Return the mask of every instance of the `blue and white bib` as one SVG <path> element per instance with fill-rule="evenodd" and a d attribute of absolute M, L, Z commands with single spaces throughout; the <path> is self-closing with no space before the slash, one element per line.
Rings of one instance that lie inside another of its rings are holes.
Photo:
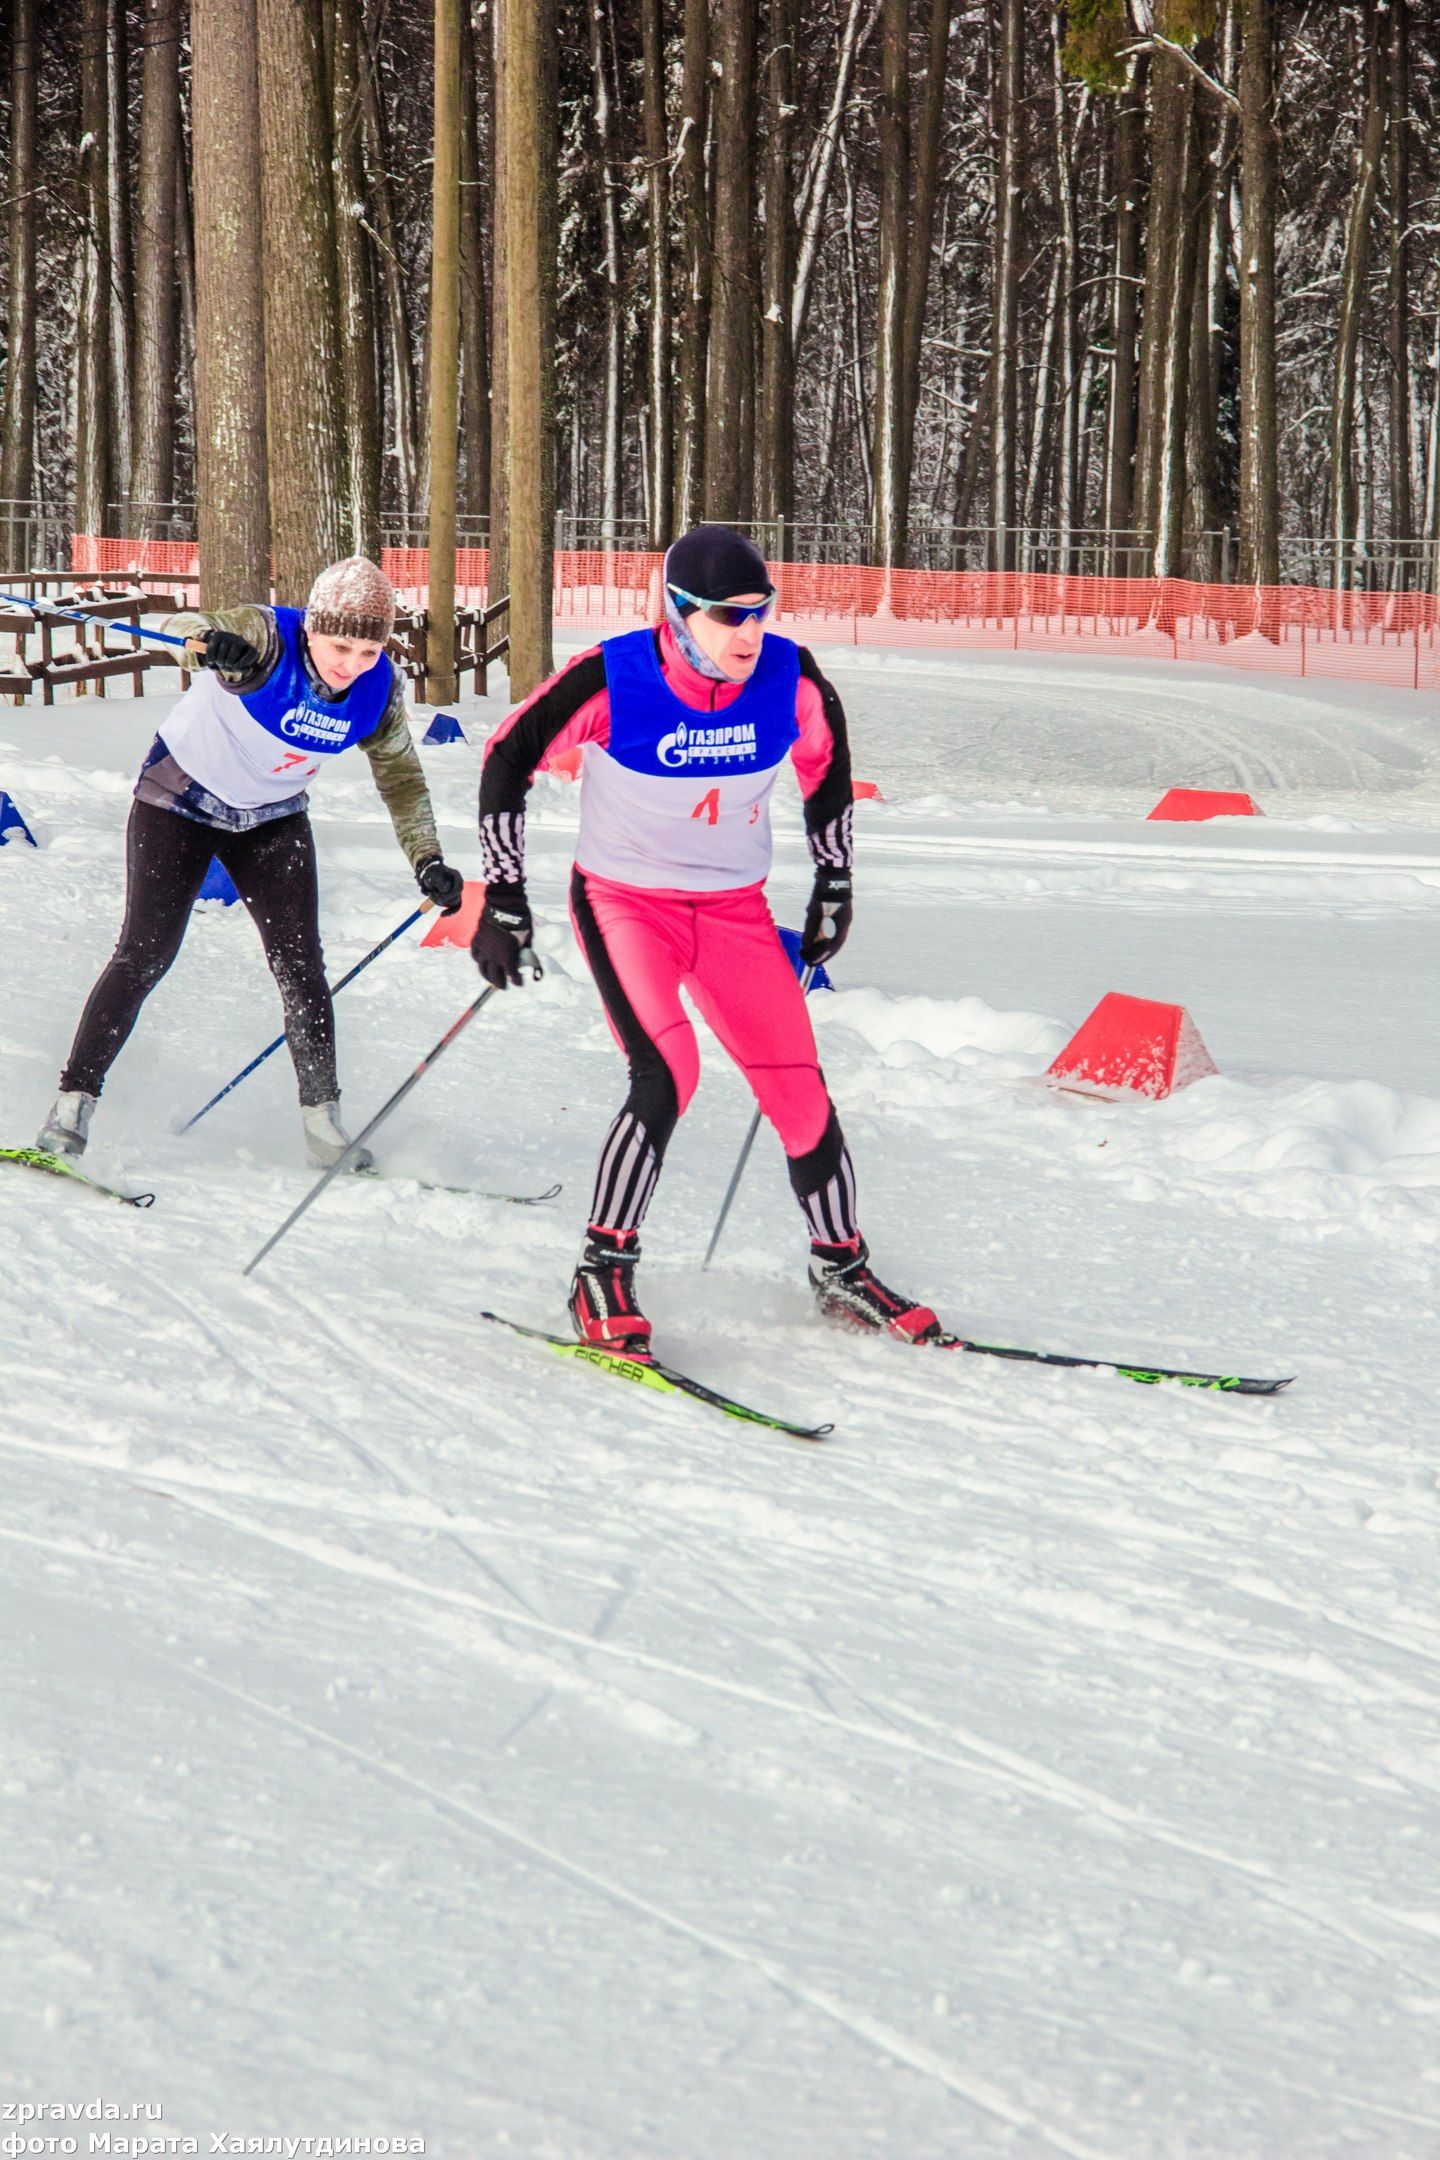
<path fill-rule="evenodd" d="M 602 642 L 609 704 L 609 745 L 589 744 L 584 757 L 577 862 L 582 869 L 624 884 L 685 890 L 723 890 L 763 882 L 771 866 L 770 797 L 780 768 L 799 734 L 796 712 L 800 654 L 792 640 L 766 633 L 756 667 L 737 698 L 711 712 L 693 709 L 677 697 L 664 678 L 653 631 L 646 629 Z"/>
<path fill-rule="evenodd" d="M 325 762 L 376 732 L 391 697 L 395 671 L 387 653 L 354 682 L 342 697 L 331 700 L 310 680 L 301 651 L 302 611 L 278 606 L 273 612 L 284 653 L 265 684 L 243 696 L 224 686 L 213 670 L 199 670 L 160 728 L 160 738 L 177 761 L 209 794 L 239 810 L 256 809 L 302 796 Z"/>

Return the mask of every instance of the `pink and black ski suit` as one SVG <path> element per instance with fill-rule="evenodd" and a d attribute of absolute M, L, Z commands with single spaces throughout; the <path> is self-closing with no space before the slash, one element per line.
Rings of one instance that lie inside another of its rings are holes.
<path fill-rule="evenodd" d="M 572 921 L 630 1071 L 630 1090 L 601 1150 L 590 1228 L 612 1238 L 639 1230 L 670 1138 L 698 1083 L 698 1045 L 680 997 L 682 987 L 744 1074 L 781 1140 L 814 1243 L 858 1244 L 853 1170 L 818 1061 L 804 994 L 776 933 L 763 889 L 771 864 L 770 795 L 787 756 L 800 780 L 810 852 L 817 868 L 848 870 L 851 859 L 851 769 L 843 708 L 807 650 L 767 633 L 754 673 L 744 682 L 712 681 L 690 665 L 668 625 L 606 640 L 551 677 L 504 721 L 487 743 L 480 795 L 480 837 L 486 881 L 511 885 L 523 881 L 525 798 L 534 774 L 563 752 L 584 745 L 580 828 L 570 894 Z"/>

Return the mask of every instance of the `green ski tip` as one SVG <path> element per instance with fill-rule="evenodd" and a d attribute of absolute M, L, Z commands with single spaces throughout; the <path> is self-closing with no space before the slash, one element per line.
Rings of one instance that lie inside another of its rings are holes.
<path fill-rule="evenodd" d="M 486 1310 L 479 1317 L 550 1349 L 553 1353 L 660 1393 L 686 1396 L 731 1417 L 810 1442 L 825 1439 L 834 1429 L 831 1424 L 809 1426 L 757 1411 L 654 1359 L 627 1356 L 539 1330 Z"/>
<path fill-rule="evenodd" d="M 0 1148 L 0 1161 L 26 1167 L 80 1184 L 103 1196 L 125 1205 L 140 1208 L 148 1208 L 154 1203 L 154 1193 L 129 1193 L 110 1186 L 77 1167 L 70 1159 L 36 1147 Z"/>

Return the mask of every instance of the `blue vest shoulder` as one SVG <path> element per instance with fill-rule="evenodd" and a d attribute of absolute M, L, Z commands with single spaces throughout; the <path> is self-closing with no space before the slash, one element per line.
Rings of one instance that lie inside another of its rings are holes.
<path fill-rule="evenodd" d="M 779 765 L 799 735 L 796 706 L 800 655 L 793 641 L 767 632 L 755 670 L 736 699 L 712 712 L 696 711 L 676 696 L 664 678 L 652 629 L 644 629 L 602 642 L 610 709 L 609 754 L 629 769 L 640 773 L 718 776 L 768 771 Z"/>
<path fill-rule="evenodd" d="M 357 678 L 343 697 L 332 701 L 309 679 L 302 651 L 303 612 L 294 608 L 276 607 L 273 612 L 283 654 L 268 682 L 241 698 L 246 709 L 269 733 L 313 754 L 336 754 L 367 738 L 378 726 L 389 703 L 395 670 L 388 654 L 383 652 L 373 667 Z"/>

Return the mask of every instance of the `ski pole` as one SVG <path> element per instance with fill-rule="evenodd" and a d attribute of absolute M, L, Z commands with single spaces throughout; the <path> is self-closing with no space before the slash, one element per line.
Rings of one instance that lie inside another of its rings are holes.
<path fill-rule="evenodd" d="M 174 1128 L 182 1136 L 285 1043 L 287 1035 L 282 1032 L 188 1119 Z M 390 933 L 380 941 L 337 982 L 329 988 L 332 998 L 342 990 L 365 968 L 419 920 L 422 915 L 433 910 L 435 903 L 427 899 Z"/>
<path fill-rule="evenodd" d="M 468 1025 L 495 993 L 495 986 L 488 986 L 464 1011 L 410 1075 L 354 1138 L 243 1269 L 247 1278 L 349 1162 L 351 1158 L 399 1105 L 440 1056 Z M 543 970 L 534 952 L 528 948 L 519 954 L 519 964 L 532 970 L 533 978 L 539 980 Z"/>
<path fill-rule="evenodd" d="M 757 1107 L 733 1172 L 702 1263 L 702 1270 L 708 1267 L 715 1252 L 724 1226 L 740 1184 L 761 1123 L 762 1111 Z M 815 972 L 814 966 L 807 966 L 800 979 L 802 990 L 807 995 Z"/>
<path fill-rule="evenodd" d="M 103 629 L 119 629 L 128 635 L 145 638 L 195 653 L 203 651 L 203 640 L 192 638 L 188 639 L 135 624 L 119 622 L 112 618 L 74 610 L 68 610 L 46 601 L 38 601 L 9 591 L 0 591 L 0 601 L 10 602 L 28 609 L 34 614 L 89 625 L 98 625 Z"/>

